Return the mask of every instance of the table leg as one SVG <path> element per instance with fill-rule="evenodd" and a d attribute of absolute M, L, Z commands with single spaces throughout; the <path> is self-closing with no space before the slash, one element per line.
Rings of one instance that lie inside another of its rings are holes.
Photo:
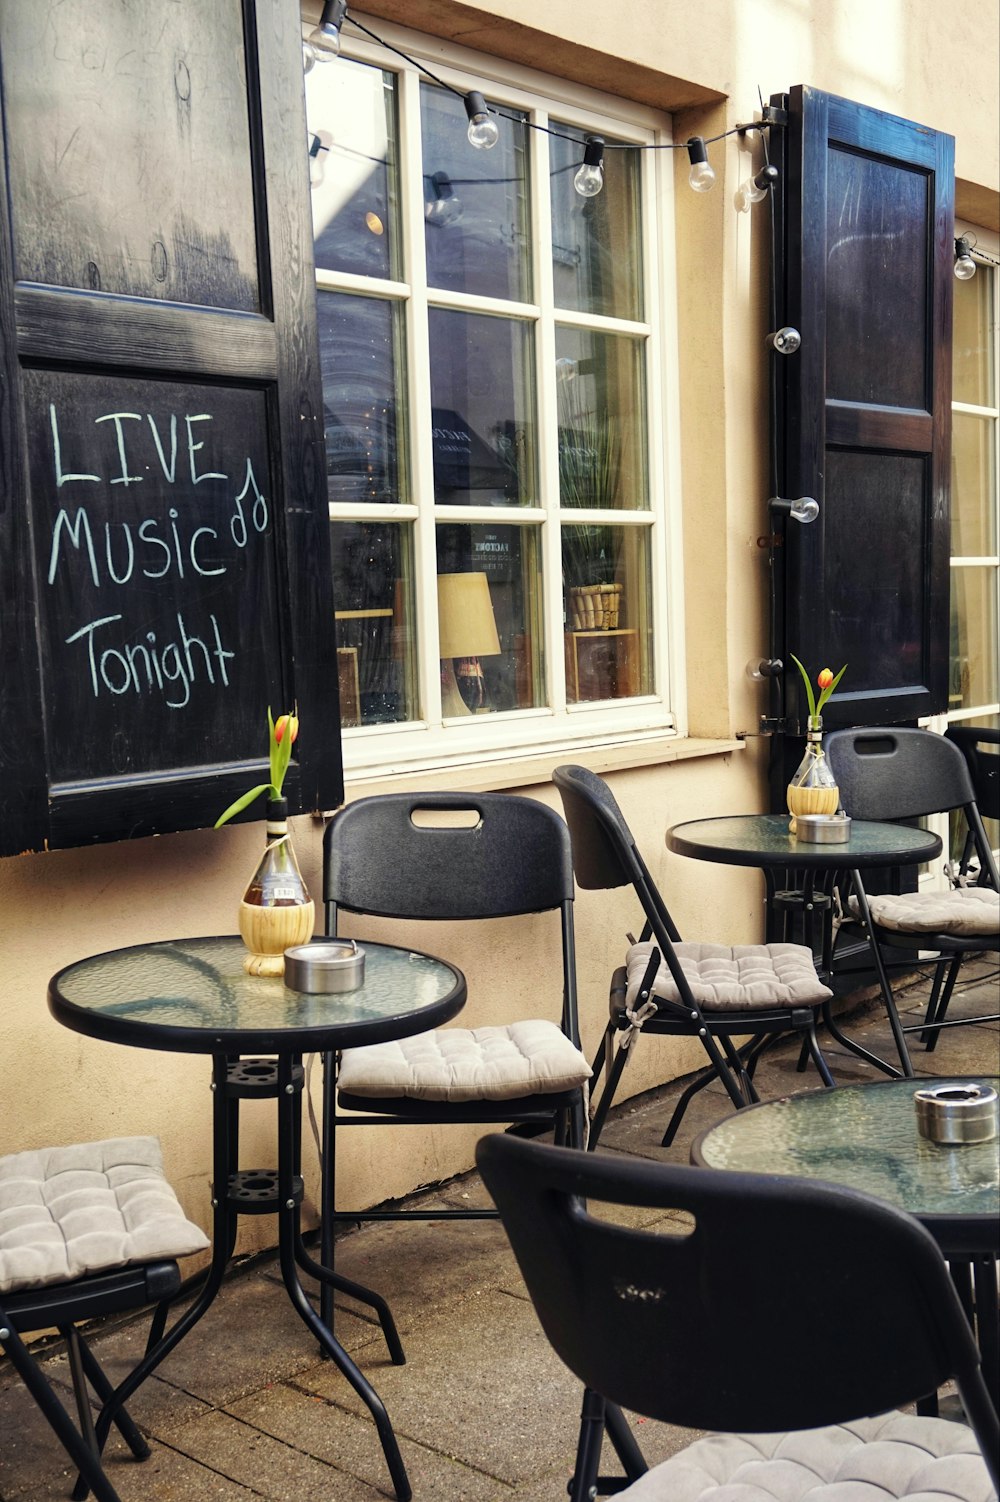
<path fill-rule="evenodd" d="M 279 1259 L 283 1281 L 293 1306 L 325 1352 L 338 1366 L 371 1413 L 377 1429 L 398 1502 L 410 1502 L 412 1490 L 385 1406 L 375 1390 L 314 1309 L 299 1279 L 297 1252 L 301 1246 L 300 1209 L 296 1186 L 299 1165 L 297 1159 L 301 1113 L 301 1074 L 293 1076 L 293 1058 L 283 1055 L 278 1062 L 278 1211 Z"/>

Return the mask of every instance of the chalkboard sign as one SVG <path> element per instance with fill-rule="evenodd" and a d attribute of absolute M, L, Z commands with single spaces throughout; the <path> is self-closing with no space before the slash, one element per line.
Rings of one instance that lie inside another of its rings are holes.
<path fill-rule="evenodd" d="M 175 0 L 167 15 L 151 0 L 64 0 L 58 49 L 41 45 L 35 13 L 25 6 L 0 9 L 0 150 L 5 191 L 0 218 L 0 722 L 0 855 L 209 825 L 236 795 L 267 777 L 267 715 L 297 707 L 303 727 L 284 786 L 292 812 L 334 807 L 342 798 L 337 677 L 298 11 L 294 0 Z M 108 60 L 95 96 L 92 59 Z"/>
<path fill-rule="evenodd" d="M 266 404 L 261 392 L 33 370 L 25 375 L 31 506 L 40 612 L 43 677 L 61 690 L 46 706 L 49 772 L 58 782 L 163 770 L 192 761 L 210 763 L 229 745 L 263 748 L 268 704 L 282 706 L 274 489 L 269 465 Z"/>

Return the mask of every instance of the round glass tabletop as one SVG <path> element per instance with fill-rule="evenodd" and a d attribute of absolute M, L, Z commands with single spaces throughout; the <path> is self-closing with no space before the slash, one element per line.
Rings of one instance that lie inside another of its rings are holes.
<path fill-rule="evenodd" d="M 1000 1204 L 1000 1144 L 997 1140 L 952 1146 L 933 1143 L 918 1134 L 913 1092 L 939 1080 L 904 1079 L 848 1086 L 793 1095 L 739 1110 L 701 1134 L 692 1145 L 692 1161 L 705 1167 L 826 1180 L 872 1194 L 925 1220 L 932 1231 L 937 1217 L 949 1223 L 978 1221 L 993 1241 Z M 976 1077 L 975 1084 L 999 1086 L 996 1078 Z M 977 1249 L 979 1238 L 970 1224 L 964 1228 Z"/>
<path fill-rule="evenodd" d="M 249 976 L 242 967 L 247 952 L 238 936 L 187 939 L 143 945 L 96 955 L 68 966 L 50 980 L 48 996 L 50 1010 L 59 1022 L 84 1034 L 135 1046 L 182 1052 L 305 1052 L 383 1041 L 431 1029 L 459 1013 L 466 996 L 465 978 L 454 966 L 428 955 L 381 944 L 362 942 L 366 958 L 364 982 L 356 991 L 334 994 L 308 994 L 289 989 L 282 979 Z"/>
<path fill-rule="evenodd" d="M 913 864 L 936 858 L 942 847 L 940 838 L 929 831 L 896 824 L 853 820 L 849 840 L 842 844 L 815 844 L 798 838 L 789 832 L 788 814 L 759 814 L 721 817 L 691 821 L 674 826 L 665 837 L 669 849 L 689 857 L 734 865 L 837 869 L 851 869 L 884 865 Z"/>

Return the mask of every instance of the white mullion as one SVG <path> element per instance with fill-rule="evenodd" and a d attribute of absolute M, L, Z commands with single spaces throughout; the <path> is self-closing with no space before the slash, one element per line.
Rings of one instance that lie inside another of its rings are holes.
<path fill-rule="evenodd" d="M 427 281 L 424 232 L 420 114 L 420 81 L 417 73 L 409 67 L 399 74 L 400 174 L 401 211 L 403 216 L 405 267 L 411 294 L 407 309 L 407 405 L 412 494 L 418 508 L 414 528 L 414 601 L 416 610 L 418 711 L 424 722 L 440 728 L 441 722 L 436 595 L 436 554 L 433 497 L 434 492 Z"/>
<path fill-rule="evenodd" d="M 659 696 L 672 712 L 674 725 L 687 725 L 684 635 L 684 585 L 681 525 L 680 428 L 676 384 L 679 362 L 675 286 L 672 151 L 642 153 L 644 286 L 647 319 L 660 336 L 649 341 L 649 395 L 650 499 L 658 521 L 653 543 L 652 582 L 654 605 L 654 680 Z M 657 139 L 664 145 L 670 138 L 666 131 Z"/>
<path fill-rule="evenodd" d="M 359 274 L 316 268 L 316 283 L 321 290 L 360 293 L 385 300 L 404 300 L 410 296 L 410 287 L 405 283 Z"/>
<path fill-rule="evenodd" d="M 544 511 L 538 506 L 503 506 L 444 504 L 435 507 L 435 515 L 439 524 L 446 523 L 485 525 L 537 525 L 544 520 Z"/>
<path fill-rule="evenodd" d="M 435 288 L 428 293 L 429 305 L 438 308 L 491 315 L 499 315 L 507 318 L 536 321 L 540 313 L 540 308 L 534 304 L 498 299 L 481 295 L 464 293 L 457 290 Z"/>
<path fill-rule="evenodd" d="M 559 307 L 555 312 L 555 321 L 560 325 L 579 328 L 588 331 L 604 332 L 614 334 L 624 334 L 642 337 L 649 337 L 651 330 L 651 322 L 644 320 L 631 320 L 596 314 L 583 313 Z"/>
<path fill-rule="evenodd" d="M 539 496 L 547 518 L 539 541 L 543 596 L 540 609 L 543 625 L 545 680 L 549 704 L 557 715 L 566 713 L 564 632 L 565 628 L 562 582 L 562 542 L 560 511 L 555 325 L 553 314 L 554 286 L 551 252 L 552 231 L 551 217 L 549 139 L 543 130 L 531 131 L 531 186 L 533 267 L 534 283 L 541 313 L 536 330 L 536 392 L 538 423 Z M 548 126 L 548 113 L 540 110 L 532 115 L 535 124 Z"/>
<path fill-rule="evenodd" d="M 417 506 L 401 503 L 345 503 L 329 502 L 329 513 L 331 520 L 354 522 L 383 522 L 414 521 L 418 514 Z"/>

